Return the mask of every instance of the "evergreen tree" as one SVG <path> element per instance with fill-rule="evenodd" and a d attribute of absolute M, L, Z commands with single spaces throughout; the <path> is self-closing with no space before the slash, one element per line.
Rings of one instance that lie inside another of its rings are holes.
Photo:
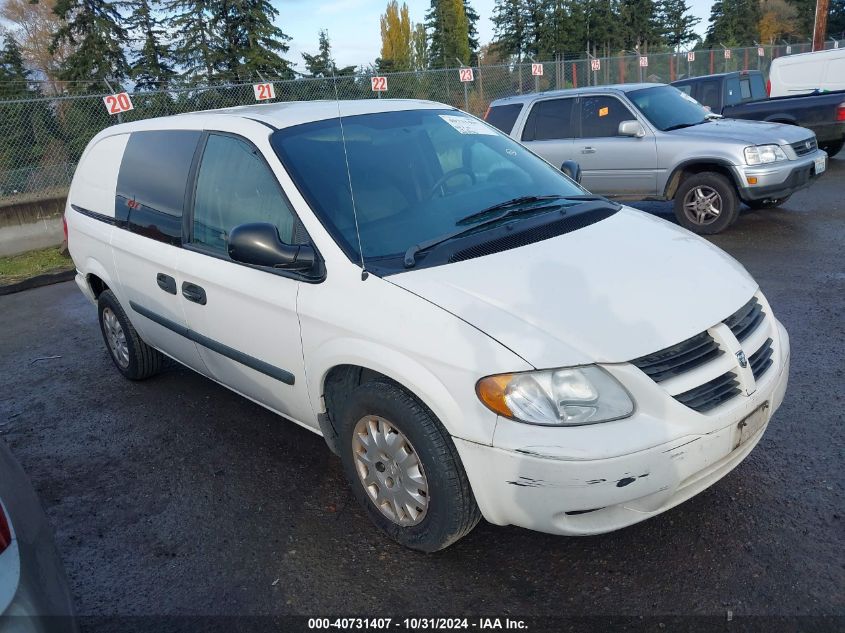
<path fill-rule="evenodd" d="M 845 39 L 845 0 L 831 0 L 828 21 L 828 36 L 840 40 Z M 840 47 L 843 45 L 840 42 Z"/>
<path fill-rule="evenodd" d="M 327 30 L 321 30 L 319 34 L 318 54 L 311 55 L 303 52 L 302 54 L 309 77 L 321 77 L 342 76 L 350 75 L 354 74 L 355 66 L 349 66 L 338 69 L 335 62 L 331 54 L 331 46 Z"/>
<path fill-rule="evenodd" d="M 129 68 L 124 52 L 128 39 L 126 31 L 121 24 L 122 19 L 114 2 L 107 0 L 57 0 L 54 12 L 65 21 L 55 35 L 52 46 L 53 51 L 62 43 L 68 43 L 73 46 L 73 51 L 63 63 L 59 76 L 62 80 L 82 82 L 75 87 L 80 90 L 103 91 L 105 79 L 121 80 L 127 76 Z"/>
<path fill-rule="evenodd" d="M 570 42 L 573 22 L 566 6 L 566 0 L 547 0 L 544 24 L 538 45 L 540 59 L 554 58 L 565 53 Z"/>
<path fill-rule="evenodd" d="M 685 0 L 661 0 L 658 6 L 659 18 L 663 37 L 667 45 L 676 51 L 688 44 L 697 40 L 698 36 L 693 28 L 700 22 L 700 18 L 693 16 L 690 12 L 690 7 Z"/>
<path fill-rule="evenodd" d="M 386 13 L 380 17 L 381 37 L 382 44 L 380 58 L 376 62 L 381 72 L 406 71 L 411 69 L 412 61 L 412 43 L 411 39 L 412 27 L 406 2 L 400 8 L 397 0 L 389 0 L 387 4 Z"/>
<path fill-rule="evenodd" d="M 429 68 L 428 37 L 425 24 L 419 23 L 414 26 L 412 34 L 412 68 L 415 70 L 423 70 Z"/>
<path fill-rule="evenodd" d="M 759 37 L 760 6 L 758 0 L 718 0 L 712 5 L 705 43 L 712 48 L 721 45 L 730 47 L 752 45 Z"/>
<path fill-rule="evenodd" d="M 495 37 L 494 46 L 496 52 L 503 55 L 516 57 L 517 61 L 521 62 L 528 49 L 528 28 L 526 14 L 521 0 L 497 0 L 493 13 L 492 19 Z"/>
<path fill-rule="evenodd" d="M 468 42 L 471 56 L 470 65 L 474 66 L 478 65 L 479 41 L 477 23 L 480 18 L 479 14 L 475 10 L 470 3 L 470 0 L 463 0 L 464 11 L 468 25 Z"/>
<path fill-rule="evenodd" d="M 127 26 L 134 31 L 140 37 L 142 45 L 130 68 L 130 75 L 136 82 L 136 88 L 140 90 L 164 88 L 172 80 L 176 73 L 171 62 L 172 56 L 168 46 L 162 42 L 163 31 L 161 27 L 163 21 L 154 15 L 150 0 L 132 0 L 132 13 L 127 21 Z"/>
<path fill-rule="evenodd" d="M 471 55 L 469 24 L 464 7 L 464 0 L 431 0 L 430 8 L 426 15 L 426 27 L 429 32 L 429 61 L 432 66 L 442 68 L 455 66 L 458 60 L 465 64 L 469 64 Z"/>
<path fill-rule="evenodd" d="M 285 79 L 293 79 L 294 73 L 289 62 L 281 56 L 289 50 L 288 42 L 291 38 L 272 22 L 278 15 L 278 11 L 274 8 L 269 0 L 218 0 L 212 24 L 221 31 L 223 46 L 221 57 L 222 65 L 229 76 L 243 81 L 259 77 Z"/>
<path fill-rule="evenodd" d="M 173 51 L 174 60 L 182 67 L 185 76 L 194 80 L 200 80 L 206 83 L 211 83 L 221 69 L 221 62 L 223 46 L 219 33 L 212 26 L 216 0 L 168 0 L 165 6 L 166 10 L 171 14 L 170 25 L 174 32 L 175 45 Z"/>
<path fill-rule="evenodd" d="M 661 42 L 661 29 L 656 19 L 656 12 L 653 0 L 622 0 L 620 7 L 620 12 L 622 20 L 622 44 L 624 48 L 629 49 L 639 48 L 644 54 L 650 47 Z"/>

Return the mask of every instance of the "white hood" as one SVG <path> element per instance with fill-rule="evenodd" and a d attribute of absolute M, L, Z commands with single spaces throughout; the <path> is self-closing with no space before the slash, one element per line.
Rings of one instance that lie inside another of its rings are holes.
<path fill-rule="evenodd" d="M 574 232 L 534 244 L 462 262 L 402 273 L 388 277 L 389 281 L 444 308 L 499 341 L 535 367 L 544 368 L 600 362 L 624 362 L 680 342 L 716 324 L 740 308 L 756 292 L 757 284 L 735 260 L 702 238 L 665 221 L 627 207 L 607 219 Z"/>

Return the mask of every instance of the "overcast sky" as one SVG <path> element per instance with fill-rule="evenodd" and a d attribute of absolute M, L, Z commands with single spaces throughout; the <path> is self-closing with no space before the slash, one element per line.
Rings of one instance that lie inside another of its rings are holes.
<path fill-rule="evenodd" d="M 317 49 L 318 31 L 323 28 L 328 30 L 335 58 L 339 66 L 371 64 L 379 55 L 380 49 L 379 17 L 385 9 L 388 0 L 271 0 L 280 13 L 278 21 L 286 33 L 292 37 L 288 59 L 296 63 L 300 70 L 304 69 L 301 52 L 315 53 Z M 478 25 L 480 42 L 484 44 L 490 42 L 493 37 L 492 13 L 495 0 L 471 0 L 472 5 L 480 16 Z M 708 0 L 688 0 L 694 14 L 702 18 L 696 30 L 703 35 L 712 3 Z M 430 0 L 407 0 L 412 22 L 421 22 L 430 4 Z"/>

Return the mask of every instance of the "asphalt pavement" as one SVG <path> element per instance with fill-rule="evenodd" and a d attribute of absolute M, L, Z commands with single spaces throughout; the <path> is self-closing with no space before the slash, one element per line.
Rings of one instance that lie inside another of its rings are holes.
<path fill-rule="evenodd" d="M 54 528 L 81 615 L 128 615 L 391 614 L 535 616 L 642 615 L 780 616 L 845 615 L 843 500 L 843 421 L 845 410 L 845 152 L 812 188 L 796 194 L 782 209 L 745 213 L 736 225 L 711 241 L 731 253 L 753 274 L 791 337 L 793 366 L 786 399 L 758 447 L 736 470 L 705 492 L 658 517 L 611 534 L 576 539 L 481 523 L 468 537 L 441 553 L 426 555 L 402 549 L 375 530 L 346 488 L 339 462 L 319 437 L 179 366 L 147 382 L 129 383 L 113 368 L 97 327 L 96 312 L 72 282 L 0 297 L 0 433 L 30 474 Z M 672 220 L 670 204 L 644 203 L 635 205 Z"/>

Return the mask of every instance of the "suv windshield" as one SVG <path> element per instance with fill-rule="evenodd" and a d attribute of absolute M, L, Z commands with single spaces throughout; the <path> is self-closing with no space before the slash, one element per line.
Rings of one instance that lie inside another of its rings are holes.
<path fill-rule="evenodd" d="M 334 239 L 353 261 L 376 259 L 402 258 L 408 249 L 478 224 L 478 231 L 496 226 L 487 213 L 468 220 L 468 216 L 506 202 L 530 205 L 529 198 L 538 206 L 536 213 L 509 214 L 508 222 L 537 215 L 549 207 L 536 203 L 537 198 L 583 196 L 585 191 L 562 173 L 492 127 L 462 112 L 444 109 L 425 109 L 387 112 L 343 117 L 343 134 L 347 145 L 344 151 L 339 120 L 335 118 L 286 128 L 273 133 L 271 144 L 296 185 Z M 353 197 L 360 237 L 360 251 L 353 208 Z"/>
<path fill-rule="evenodd" d="M 628 92 L 627 96 L 653 125 L 661 131 L 668 131 L 700 124 L 706 122 L 710 113 L 692 97 L 672 86 L 658 86 Z"/>

